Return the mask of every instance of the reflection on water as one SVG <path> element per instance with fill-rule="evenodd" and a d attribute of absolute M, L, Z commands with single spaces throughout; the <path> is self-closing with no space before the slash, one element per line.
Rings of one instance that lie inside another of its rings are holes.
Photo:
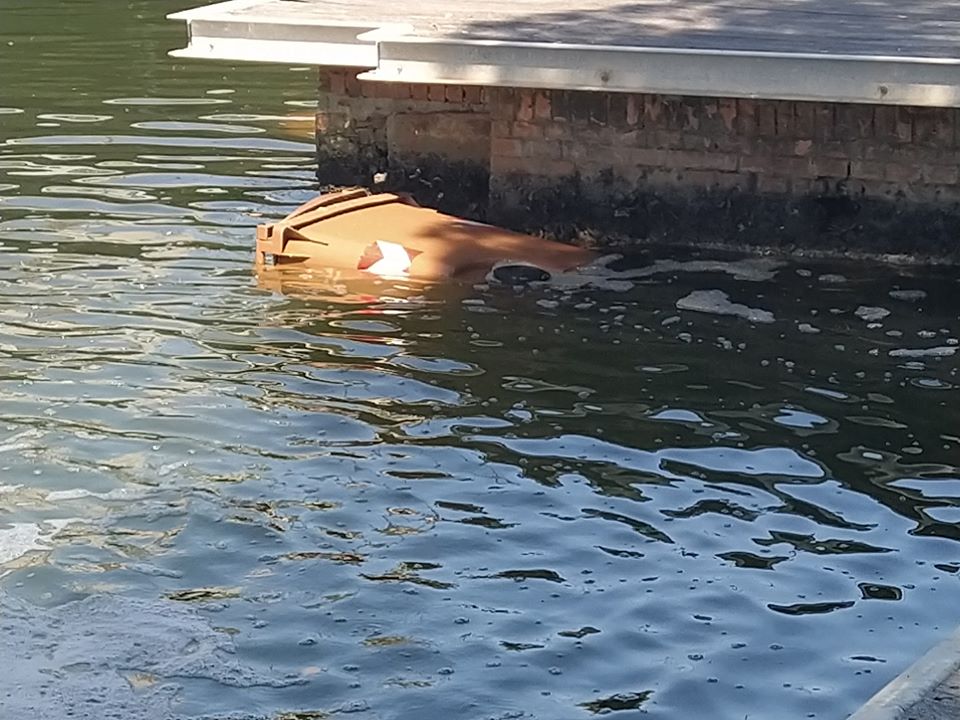
<path fill-rule="evenodd" d="M 390 284 L 252 271 L 252 227 L 311 196 L 312 148 L 280 119 L 309 107 L 314 79 L 310 71 L 171 62 L 163 53 L 181 39 L 151 2 L 8 3 L 0 31 L 0 253 L 0 606 L 11 670 L 0 690 L 3 717 L 98 717 L 315 718 L 339 712 L 372 718 L 575 718 L 610 712 L 619 716 L 743 718 L 782 708 L 783 717 L 841 718 L 958 621 L 954 596 L 960 574 L 960 440 L 955 424 L 958 337 L 955 272 L 648 253 L 535 290 Z"/>

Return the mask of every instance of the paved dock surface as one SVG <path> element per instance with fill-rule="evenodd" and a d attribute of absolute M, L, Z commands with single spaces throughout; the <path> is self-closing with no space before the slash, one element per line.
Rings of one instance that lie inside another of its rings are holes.
<path fill-rule="evenodd" d="M 849 720 L 960 720 L 960 627 L 947 638 L 924 655 L 866 702 Z"/>
<path fill-rule="evenodd" d="M 578 0 L 569 3 L 556 0 L 474 0 L 470 2 L 445 3 L 422 0 L 400 3 L 377 0 L 265 0 L 256 6 L 256 14 L 316 21 L 391 23 L 411 23 L 419 36 L 621 46 L 906 57 L 960 58 L 960 14 L 950 0 L 713 0 L 641 0 L 637 2 L 612 2 L 608 0 Z M 248 16 L 251 10 L 235 10 L 236 14 Z"/>
<path fill-rule="evenodd" d="M 957 671 L 945 681 L 925 694 L 921 700 L 910 708 L 904 713 L 903 720 L 960 720 L 960 671 Z"/>

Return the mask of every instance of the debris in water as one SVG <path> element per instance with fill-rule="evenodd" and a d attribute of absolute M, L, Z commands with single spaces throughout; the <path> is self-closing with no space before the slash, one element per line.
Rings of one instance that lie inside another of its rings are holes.
<path fill-rule="evenodd" d="M 643 278 L 665 273 L 685 272 L 696 273 L 717 272 L 729 274 L 735 279 L 756 282 L 772 280 L 776 277 L 778 270 L 784 266 L 783 262 L 768 258 L 747 258 L 735 261 L 703 260 L 678 261 L 666 259 L 656 260 L 652 265 L 634 270 L 623 271 L 619 275 L 624 278 Z"/>
<path fill-rule="evenodd" d="M 916 302 L 926 298 L 927 294 L 924 290 L 892 290 L 888 293 L 891 298 L 898 300 L 910 302 Z"/>
<path fill-rule="evenodd" d="M 946 357 L 954 355 L 958 349 L 957 346 L 938 346 L 927 348 L 902 348 L 892 350 L 888 353 L 890 357 L 908 358 L 929 357 Z"/>
<path fill-rule="evenodd" d="M 867 322 L 875 322 L 884 319 L 892 313 L 886 308 L 861 305 L 855 310 L 854 314 L 861 319 Z"/>
<path fill-rule="evenodd" d="M 767 310 L 754 308 L 741 304 L 731 302 L 727 293 L 719 290 L 697 290 L 675 302 L 678 309 L 712 314 L 736 316 L 758 323 L 771 323 L 775 321 L 773 313 Z"/>
<path fill-rule="evenodd" d="M 96 595 L 55 607 L 38 608 L 0 591 L 0 614 L 4 619 L 4 647 L 18 660 L 4 669 L 6 683 L 17 692 L 0 696 L 3 717 L 60 720 L 66 716 L 80 718 L 173 718 L 172 703 L 181 698 L 183 680 L 205 680 L 220 686 L 220 705 L 234 704 L 233 710 L 240 712 L 249 698 L 249 688 L 282 688 L 306 683 L 306 679 L 259 673 L 239 660 L 229 634 L 214 630 L 203 616 L 184 604 L 124 597 Z"/>

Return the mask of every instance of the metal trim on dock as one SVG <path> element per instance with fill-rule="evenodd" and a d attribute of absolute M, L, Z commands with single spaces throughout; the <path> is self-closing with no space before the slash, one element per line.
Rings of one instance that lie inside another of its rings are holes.
<path fill-rule="evenodd" d="M 169 14 L 166 18 L 187 21 L 188 47 L 169 52 L 172 57 L 288 64 L 301 64 L 369 69 L 376 67 L 378 62 L 377 41 L 383 37 L 395 37 L 413 31 L 410 25 L 365 23 L 323 22 L 274 17 L 256 12 L 256 6 L 261 0 L 230 0 L 224 3 Z"/>
<path fill-rule="evenodd" d="M 789 100 L 945 106 L 960 107 L 960 59 L 940 59 L 675 49 L 588 45 L 570 45 L 469 40 L 427 39 L 408 37 L 380 41 L 378 68 L 360 75 L 361 79 L 391 82 L 473 85 L 617 92 L 637 92 L 692 96 L 762 98 Z"/>

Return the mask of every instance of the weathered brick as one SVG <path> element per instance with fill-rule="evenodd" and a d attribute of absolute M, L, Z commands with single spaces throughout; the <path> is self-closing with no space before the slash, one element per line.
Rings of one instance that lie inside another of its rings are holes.
<path fill-rule="evenodd" d="M 347 124 L 349 120 L 349 114 L 342 112 L 335 112 L 319 111 L 315 113 L 315 129 L 318 134 L 322 134 L 333 131 L 342 130 Z"/>
<path fill-rule="evenodd" d="M 879 141 L 886 142 L 897 141 L 899 138 L 897 127 L 898 123 L 898 108 L 894 106 L 888 106 L 878 105 L 873 108 L 874 122 L 873 120 L 874 138 Z"/>
<path fill-rule="evenodd" d="M 680 171 L 679 179 L 694 188 L 718 191 L 743 190 L 749 182 L 746 176 L 733 172 L 726 172 L 708 169 L 684 169 Z"/>
<path fill-rule="evenodd" d="M 713 151 L 736 153 L 743 155 L 751 155 L 757 153 L 759 143 L 757 138 L 753 137 L 746 137 L 732 133 L 727 132 L 724 128 L 722 133 L 709 133 L 705 134 L 706 148 Z M 690 141 L 685 141 L 684 147 L 690 147 Z"/>
<path fill-rule="evenodd" d="M 572 118 L 570 111 L 570 97 L 571 93 L 567 91 L 554 90 L 551 99 L 552 120 L 556 121 L 569 122 Z"/>
<path fill-rule="evenodd" d="M 481 103 L 481 88 L 476 86 L 466 86 L 463 88 L 464 92 L 464 97 L 463 99 L 464 103 L 471 105 L 477 105 Z"/>
<path fill-rule="evenodd" d="M 517 121 L 511 124 L 510 136 L 523 139 L 543 139 L 544 135 L 542 126 L 528 122 Z"/>
<path fill-rule="evenodd" d="M 390 163 L 434 157 L 465 158 L 481 171 L 478 187 L 500 188 L 503 177 L 546 178 L 544 187 L 580 187 L 582 193 L 620 193 L 627 198 L 635 191 L 670 188 L 662 197 L 694 198 L 696 191 L 750 195 L 792 196 L 846 193 L 894 201 L 902 208 L 905 201 L 944 203 L 960 197 L 960 151 L 957 147 L 959 111 L 861 105 L 720 98 L 680 98 L 672 96 L 369 83 L 358 84 L 360 98 L 351 97 L 346 72 L 323 72 L 316 122 L 319 133 L 331 137 L 330 144 L 370 155 L 359 164 L 377 165 L 386 156 Z M 721 212 L 730 214 L 740 212 L 738 199 Z M 585 180 L 578 185 L 568 181 L 575 174 Z M 357 177 L 370 175 L 365 166 Z"/>
<path fill-rule="evenodd" d="M 559 160 L 563 158 L 563 143 L 554 141 L 532 140 L 523 140 L 523 156 L 525 157 L 552 160 Z"/>
<path fill-rule="evenodd" d="M 428 100 L 428 86 L 423 84 L 413 84 L 411 88 L 411 99 L 420 101 L 424 101 Z"/>
<path fill-rule="evenodd" d="M 631 94 L 627 96 L 626 117 L 626 121 L 627 125 L 632 127 L 638 125 L 643 112 L 643 100 L 641 95 Z"/>
<path fill-rule="evenodd" d="M 487 101 L 492 119 L 498 119 L 512 121 L 516 120 L 516 90 L 509 88 L 493 88 L 487 90 Z"/>
<path fill-rule="evenodd" d="M 663 97 L 659 95 L 645 95 L 643 98 L 643 106 L 644 118 L 646 122 L 652 125 L 662 127 L 666 127 L 666 123 L 662 119 L 665 107 Z"/>
<path fill-rule="evenodd" d="M 590 167 L 613 170 L 615 173 L 634 164 L 631 160 L 632 154 L 637 150 L 614 147 L 597 146 L 585 148 L 579 147 L 576 142 L 564 143 L 563 159 L 569 159 L 579 167 Z"/>
<path fill-rule="evenodd" d="M 817 177 L 842 178 L 848 177 L 850 173 L 850 163 L 848 159 L 838 158 L 820 157 L 812 160 L 810 168 L 811 172 Z"/>
<path fill-rule="evenodd" d="M 772 194 L 786 194 L 790 192 L 791 188 L 790 181 L 786 178 L 779 176 L 767 174 L 757 175 L 756 182 L 756 190 L 761 193 Z"/>
<path fill-rule="evenodd" d="M 509 138 L 513 135 L 512 130 L 514 123 L 504 120 L 496 119 L 491 122 L 491 136 L 498 138 Z"/>
<path fill-rule="evenodd" d="M 363 81 L 361 84 L 361 92 L 364 96 L 384 100 L 391 100 L 405 97 L 397 91 L 403 91 L 403 84 L 399 83 L 375 82 Z"/>
<path fill-rule="evenodd" d="M 588 97 L 589 111 L 589 120 L 593 123 L 601 125 L 606 125 L 609 121 L 609 95 L 596 93 L 583 93 Z"/>
<path fill-rule="evenodd" d="M 828 103 L 815 103 L 814 122 L 814 139 L 822 142 L 826 142 L 834 140 L 836 136 L 836 105 Z"/>
<path fill-rule="evenodd" d="M 397 113 L 388 117 L 384 128 L 389 154 L 393 156 L 442 156 L 458 162 L 467 161 L 481 165 L 487 163 L 491 154 L 490 123 L 488 118 L 480 114 L 451 111 L 426 113 Z"/>
<path fill-rule="evenodd" d="M 868 180 L 884 180 L 885 164 L 881 162 L 862 160 L 855 160 L 850 163 L 850 175 L 854 178 Z"/>
<path fill-rule="evenodd" d="M 392 97 L 397 100 L 408 100 L 412 98 L 412 85 L 409 83 L 388 83 L 391 85 L 393 92 Z"/>
<path fill-rule="evenodd" d="M 914 108 L 912 113 L 913 117 L 913 140 L 914 144 L 931 145 L 945 149 L 954 147 L 953 112 L 946 108 Z"/>
<path fill-rule="evenodd" d="M 809 158 L 764 156 L 740 157 L 738 168 L 740 172 L 749 172 L 781 176 L 809 178 L 815 176 Z"/>
<path fill-rule="evenodd" d="M 720 172 L 715 174 L 715 178 L 713 182 L 714 189 L 729 190 L 745 190 L 752 185 L 752 181 L 748 175 L 737 172 Z"/>
<path fill-rule="evenodd" d="M 643 174 L 643 184 L 655 188 L 668 188 L 680 186 L 682 182 L 682 170 L 658 168 L 650 170 Z"/>
<path fill-rule="evenodd" d="M 808 138 L 813 139 L 816 135 L 816 103 L 810 102 L 797 102 L 794 109 L 795 115 L 796 131 L 796 138 Z"/>
<path fill-rule="evenodd" d="M 543 137 L 548 140 L 557 140 L 571 136 L 569 124 L 563 121 L 555 120 L 542 126 Z"/>
<path fill-rule="evenodd" d="M 896 108 L 897 113 L 896 128 L 897 139 L 903 143 L 910 143 L 913 139 L 913 122 L 909 108 L 900 106 Z"/>
<path fill-rule="evenodd" d="M 818 193 L 818 186 L 817 181 L 808 178 L 794 177 L 788 177 L 791 194 L 796 197 L 803 197 L 812 195 Z"/>
<path fill-rule="evenodd" d="M 774 104 L 770 102 L 762 102 L 755 105 L 755 113 L 757 124 L 757 131 L 761 136 L 768 137 L 772 137 L 776 135 L 777 130 L 776 113 Z"/>
<path fill-rule="evenodd" d="M 626 117 L 627 94 L 622 93 L 609 93 L 607 100 L 607 124 L 614 129 L 621 130 L 627 128 Z"/>
<path fill-rule="evenodd" d="M 680 131 L 660 130 L 654 130 L 647 133 L 648 142 L 650 146 L 654 147 L 670 149 L 683 149 L 683 135 Z"/>
<path fill-rule="evenodd" d="M 491 145 L 490 152 L 493 157 L 504 157 L 519 158 L 524 156 L 524 144 L 522 140 L 504 137 L 495 137 L 491 139 Z"/>
<path fill-rule="evenodd" d="M 750 137 L 758 133 L 758 127 L 756 115 L 756 101 L 749 99 L 737 99 L 737 122 L 735 128 L 738 133 L 744 136 Z"/>
<path fill-rule="evenodd" d="M 642 141 L 647 136 L 638 130 L 634 129 L 625 131 L 617 130 L 611 130 L 611 143 L 615 146 L 626 148 L 638 147 L 642 146 Z"/>
<path fill-rule="evenodd" d="M 865 149 L 863 159 L 883 162 L 918 165 L 930 164 L 939 165 L 960 164 L 960 154 L 948 149 L 940 149 L 928 146 L 908 145 L 898 143 L 873 145 Z"/>
<path fill-rule="evenodd" d="M 463 86 L 457 85 L 448 85 L 445 89 L 445 96 L 444 98 L 447 103 L 451 103 L 462 104 L 464 99 L 464 90 Z"/>
<path fill-rule="evenodd" d="M 728 132 L 732 133 L 736 130 L 737 110 L 737 100 L 729 98 L 721 98 L 718 102 L 719 113 L 725 127 Z"/>
<path fill-rule="evenodd" d="M 685 111 L 685 107 L 691 99 L 671 96 L 662 96 L 663 102 L 663 107 L 661 113 L 662 122 L 667 130 L 676 131 L 680 132 L 684 130 L 686 123 L 687 115 Z"/>
<path fill-rule="evenodd" d="M 607 124 L 607 113 L 605 109 L 607 104 L 607 98 L 602 94 L 577 91 L 567 91 L 556 95 L 553 102 L 553 112 L 554 118 L 560 116 L 573 123 L 584 125 L 592 123 Z"/>
<path fill-rule="evenodd" d="M 873 125 L 874 115 L 872 107 L 868 106 L 842 103 L 834 107 L 835 123 L 833 138 L 838 141 L 849 142 L 873 136 Z"/>
<path fill-rule="evenodd" d="M 714 148 L 712 142 L 709 138 L 705 137 L 698 133 L 684 133 L 681 139 L 682 143 L 681 145 L 682 149 L 703 152 L 707 152 L 711 150 L 719 150 L 719 148 Z"/>
<path fill-rule="evenodd" d="M 688 98 L 680 108 L 681 113 L 682 130 L 686 133 L 697 133 L 701 127 L 701 119 L 703 112 L 701 105 L 698 98 Z"/>
<path fill-rule="evenodd" d="M 637 166 L 656 167 L 663 167 L 666 163 L 666 159 L 667 151 L 653 148 L 630 148 L 622 150 L 624 161 L 628 164 Z"/>
<path fill-rule="evenodd" d="M 361 83 L 357 76 L 356 72 L 352 71 L 348 71 L 345 75 L 345 94 L 352 98 L 356 98 L 361 97 Z"/>
<path fill-rule="evenodd" d="M 555 143 L 561 147 L 561 159 L 568 160 L 578 166 L 581 165 L 596 152 L 596 148 L 588 145 L 574 141 L 571 142 L 564 141 Z"/>
<path fill-rule="evenodd" d="M 518 102 L 516 114 L 516 120 L 527 122 L 533 121 L 535 116 L 534 111 L 534 95 L 532 90 L 520 90 L 518 94 Z"/>
<path fill-rule="evenodd" d="M 906 184 L 920 181 L 922 177 L 921 168 L 917 165 L 894 162 L 885 164 L 884 177 L 889 182 Z"/>
<path fill-rule="evenodd" d="M 346 73 L 343 71 L 330 71 L 327 75 L 329 82 L 329 90 L 332 95 L 346 95 Z"/>
<path fill-rule="evenodd" d="M 942 185 L 957 185 L 960 180 L 960 172 L 956 165 L 946 166 L 928 165 L 924 165 L 921 170 L 924 183 Z"/>
<path fill-rule="evenodd" d="M 568 177 L 575 174 L 576 168 L 572 162 L 564 160 L 547 160 L 535 158 L 521 158 L 497 157 L 491 159 L 491 172 L 497 175 L 519 174 L 524 176 L 559 177 Z"/>
<path fill-rule="evenodd" d="M 541 120 L 548 120 L 552 118 L 552 112 L 551 91 L 538 91 L 535 96 L 534 101 L 534 118 Z"/>
<path fill-rule="evenodd" d="M 732 172 L 737 170 L 738 164 L 738 159 L 736 155 L 731 154 L 700 152 L 681 150 L 665 150 L 663 157 L 663 164 L 667 167 L 689 169 L 705 169 Z"/>
<path fill-rule="evenodd" d="M 795 137 L 797 125 L 795 111 L 795 103 L 788 101 L 776 101 L 774 103 L 776 118 L 776 135 L 786 138 L 791 138 Z"/>

